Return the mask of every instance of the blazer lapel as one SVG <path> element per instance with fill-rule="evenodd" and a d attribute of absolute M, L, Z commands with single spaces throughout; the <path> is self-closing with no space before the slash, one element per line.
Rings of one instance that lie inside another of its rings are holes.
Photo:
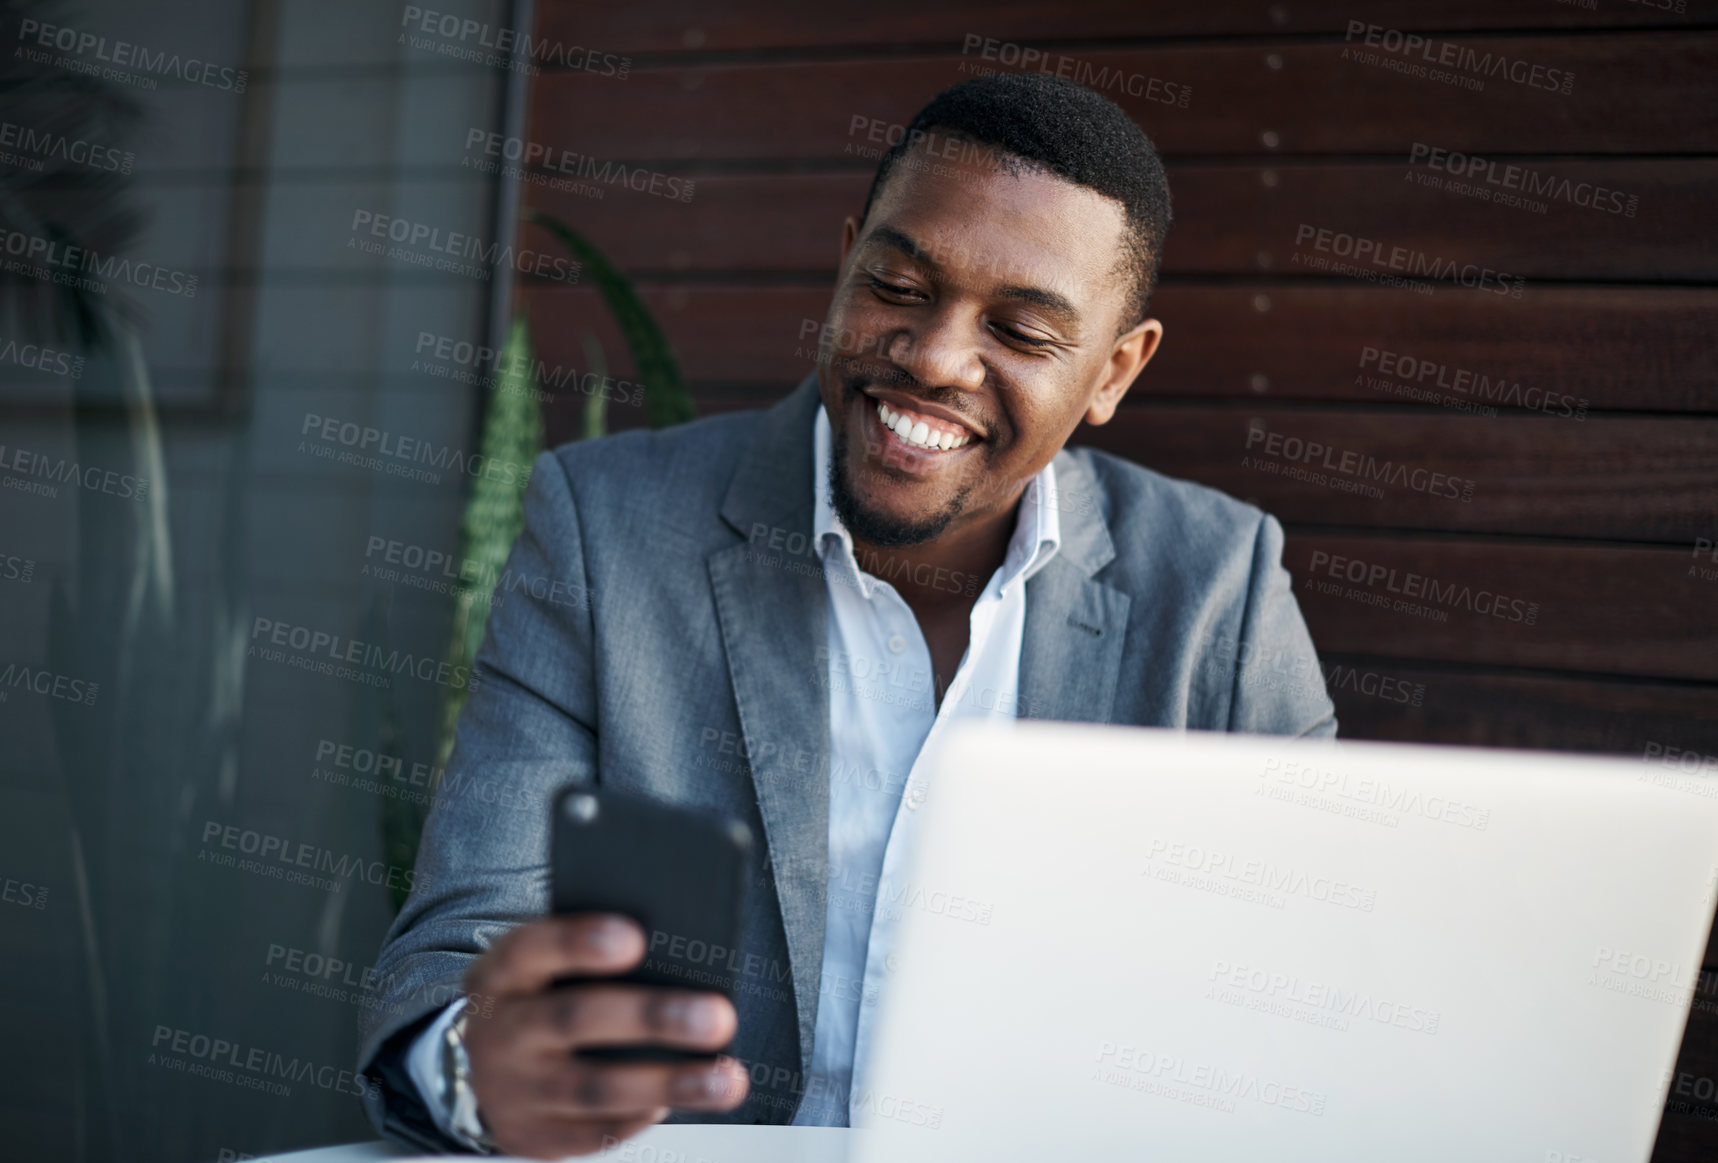
<path fill-rule="evenodd" d="M 1055 464 L 1062 542 L 1055 557 L 1027 582 L 1025 623 L 1020 664 L 1019 718 L 1098 722 L 1112 721 L 1131 599 L 1124 593 L 1094 579 L 1094 575 L 1116 555 L 1098 500 L 1101 495 L 1096 479 L 1083 463 L 1059 452 Z"/>
<path fill-rule="evenodd" d="M 818 648 L 826 641 L 827 598 L 820 561 L 811 542 L 813 524 L 812 421 L 820 402 L 811 376 L 792 395 L 770 410 L 734 476 L 721 508 L 722 516 L 744 540 L 711 555 L 708 564 L 718 619 L 780 908 L 794 988 L 802 1078 L 809 1073 L 824 941 L 829 813 L 829 697 Z"/>

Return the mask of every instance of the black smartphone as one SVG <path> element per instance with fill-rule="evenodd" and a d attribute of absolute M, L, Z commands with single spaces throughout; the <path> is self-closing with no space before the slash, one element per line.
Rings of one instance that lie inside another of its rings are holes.
<path fill-rule="evenodd" d="M 618 981 L 712 991 L 733 997 L 737 972 L 740 920 L 752 844 L 751 832 L 744 822 L 670 806 L 642 796 L 574 785 L 555 796 L 551 832 L 551 908 L 554 913 L 603 912 L 622 914 L 637 921 L 646 934 L 646 959 Z M 677 1060 L 709 1057 L 673 1048 L 628 1046 L 586 1049 L 586 1056 L 625 1060 Z"/>

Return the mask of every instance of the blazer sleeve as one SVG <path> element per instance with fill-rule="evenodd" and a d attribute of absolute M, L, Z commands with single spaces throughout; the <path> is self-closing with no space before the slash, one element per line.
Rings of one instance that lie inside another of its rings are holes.
<path fill-rule="evenodd" d="M 1293 592 L 1291 577 L 1281 562 L 1284 536 L 1279 521 L 1266 513 L 1258 523 L 1230 702 L 1229 731 L 1332 739 L 1337 733 L 1337 722 L 1315 648 Z"/>
<path fill-rule="evenodd" d="M 536 460 L 524 501 L 524 527 L 495 583 L 493 604 L 449 757 L 420 840 L 410 896 L 387 934 L 375 966 L 377 1004 L 360 1018 L 359 1070 L 369 1078 L 364 1105 L 373 1124 L 386 1137 L 434 1152 L 460 1149 L 437 1130 L 406 1070 L 405 1056 L 415 1037 L 460 993 L 464 971 L 501 933 L 547 911 L 549 801 L 558 787 L 596 780 L 594 626 L 577 505 L 567 470 L 555 453 L 545 452 Z"/>

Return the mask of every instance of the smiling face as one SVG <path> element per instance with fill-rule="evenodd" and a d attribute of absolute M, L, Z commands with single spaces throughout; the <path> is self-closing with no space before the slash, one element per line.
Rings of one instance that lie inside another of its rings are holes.
<path fill-rule="evenodd" d="M 1129 295 L 1122 264 L 1125 224 L 1122 205 L 1090 189 L 1026 167 L 1010 173 L 989 158 L 934 164 L 916 149 L 903 156 L 877 197 L 862 231 L 851 217 L 845 224 L 842 267 L 824 333 L 839 338 L 819 362 L 819 387 L 834 437 L 831 473 L 835 508 L 856 539 L 872 546 L 922 545 L 955 530 L 1009 519 L 1026 484 L 1057 454 L 1081 420 L 1104 424 L 1162 336 L 1155 319 L 1124 329 L 1122 315 Z"/>

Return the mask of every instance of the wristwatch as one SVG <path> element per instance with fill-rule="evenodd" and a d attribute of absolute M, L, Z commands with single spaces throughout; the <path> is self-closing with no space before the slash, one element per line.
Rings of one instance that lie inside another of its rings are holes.
<path fill-rule="evenodd" d="M 464 1042 L 467 1014 L 463 1010 L 445 1030 L 442 1046 L 442 1106 L 449 1119 L 449 1131 L 462 1145 L 485 1154 L 492 1153 L 498 1148 L 484 1126 L 478 1110 L 476 1097 L 470 1083 L 470 1061 Z"/>

